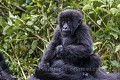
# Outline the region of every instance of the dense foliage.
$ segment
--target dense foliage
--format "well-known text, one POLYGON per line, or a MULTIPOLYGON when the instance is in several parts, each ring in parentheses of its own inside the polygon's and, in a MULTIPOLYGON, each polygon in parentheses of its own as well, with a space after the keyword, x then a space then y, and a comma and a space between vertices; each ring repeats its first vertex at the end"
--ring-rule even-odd
POLYGON ((93 38, 94 44, 94 49, 96 53, 101 55, 103 62, 103 66, 101 66, 110 72, 119 72, 120 70, 120 0, 0 0, 0 47, 0 51, 3 52, 7 62, 10 67, 10 70, 20 79, 25 79, 29 77, 33 72, 34 74, 34 69, 37 64, 38 61, 46 48, 47 45, 53 35, 53 31, 55 27, 57 24, 57 14, 61 11, 65 9, 76 9, 82 12, 84 16, 84 22, 90 26, 91 27, 91 31, 90 31, 93 38))

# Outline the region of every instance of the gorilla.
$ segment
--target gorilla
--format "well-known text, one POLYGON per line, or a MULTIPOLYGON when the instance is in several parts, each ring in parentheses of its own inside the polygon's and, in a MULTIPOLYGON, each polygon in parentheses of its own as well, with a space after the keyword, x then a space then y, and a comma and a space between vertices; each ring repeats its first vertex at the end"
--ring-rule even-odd
MULTIPOLYGON (((97 55, 93 53, 93 42, 91 37, 89 33, 89 26, 85 25, 82 20, 82 15, 79 11, 70 9, 62 11, 58 15, 58 24, 54 31, 54 35, 48 46, 46 51, 44 53, 41 60, 36 68, 35 73, 28 79, 31 80, 119 80, 120 76, 119 76, 120 74, 114 74, 108 75, 105 71, 100 68, 101 64, 101 58, 97 55)), ((11 75, 10 73, 6 72, 10 77, 6 78, 5 80, 15 80, 11 75)), ((0 73, 4 71, 3 67, 1 67, 5 65, 1 64, 0 65, 0 73)), ((4 60, 4 64, 6 64, 3 57, 0 60, 0 62, 4 60)), ((3 73, 2 73, 0 79, 5 74, 3 73)), ((2 54, 0 54, 0 58, 1 58, 2 54)), ((5 68, 9 70, 9 68, 7 67, 5 68)))
POLYGON ((82 18, 83 18, 81 13, 80 12, 76 10, 68 9, 69 10, 65 10, 59 13, 58 18, 58 24, 54 31, 54 35, 47 49, 43 55, 43 56, 36 69, 35 74, 28 79, 30 80, 34 80, 38 79, 43 80, 115 80, 119 79, 119 73, 115 75, 108 75, 105 71, 100 68, 101 64, 101 60, 99 56, 93 53, 93 48, 92 50, 93 44, 91 37, 89 33, 89 27, 83 23, 82 18))
POLYGON ((96 75, 96 71, 101 65, 101 61, 99 56, 95 54, 93 54, 93 43, 91 37, 89 33, 89 27, 83 23, 82 19, 82 15, 79 11, 70 9, 69 10, 65 10, 59 13, 58 18, 58 23, 59 23, 54 32, 54 35, 52 39, 39 64, 34 75, 35 78, 46 80, 77 80, 84 79, 89 77, 93 77, 93 79, 96 75))

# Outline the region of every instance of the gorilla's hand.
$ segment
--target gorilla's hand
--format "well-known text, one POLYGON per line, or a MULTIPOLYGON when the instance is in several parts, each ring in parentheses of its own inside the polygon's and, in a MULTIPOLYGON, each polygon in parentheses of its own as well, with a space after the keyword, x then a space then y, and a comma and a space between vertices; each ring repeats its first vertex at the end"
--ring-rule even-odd
POLYGON ((58 45, 56 48, 56 52, 59 53, 64 51, 62 50, 64 50, 62 45, 58 45))
MULTIPOLYGON (((40 77, 41 76, 47 72, 50 72, 48 71, 49 69, 49 63, 44 64, 42 63, 38 63, 40 64, 36 67, 35 76, 39 76, 37 77, 36 78, 40 77)), ((34 80, 32 78, 29 80, 34 80)), ((35 79, 35 80, 36 80, 37 79, 35 79)))
POLYGON ((48 63, 44 64, 39 64, 38 69, 39 67, 39 70, 44 72, 45 71, 49 68, 50 64, 48 63))
POLYGON ((56 55, 60 57, 64 52, 64 49, 62 45, 60 45, 56 47, 56 55))
POLYGON ((39 64, 36 70, 36 73, 41 74, 45 74, 43 73, 48 72, 48 70, 50 66, 50 64, 49 63, 43 64, 45 63, 39 63, 39 64))

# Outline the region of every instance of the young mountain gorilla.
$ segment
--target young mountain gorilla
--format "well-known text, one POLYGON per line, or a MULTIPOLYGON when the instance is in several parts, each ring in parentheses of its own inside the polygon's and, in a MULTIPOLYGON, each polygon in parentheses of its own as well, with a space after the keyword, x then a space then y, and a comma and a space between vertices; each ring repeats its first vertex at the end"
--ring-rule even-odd
MULTIPOLYGON (((120 76, 119 76, 120 74, 119 73, 115 75, 116 74, 110 75, 106 74, 106 72, 98 69, 101 64, 101 62, 100 57, 94 54, 93 55, 92 45, 93 43, 88 31, 89 31, 89 27, 88 26, 83 24, 82 19, 82 14, 79 12, 75 10, 64 10, 66 11, 62 11, 58 16, 58 20, 59 24, 55 30, 54 35, 50 43, 41 60, 41 61, 38 66, 34 75, 29 78, 29 80, 69 80, 119 80, 120 76)), ((0 80, 15 80, 15 78, 9 73, 9 69, 6 64, 4 59, 1 53, 0 54, 0 80)))
POLYGON ((66 11, 62 11, 58 16, 58 20, 59 24, 56 28, 52 39, 39 64, 34 75, 35 78, 46 80, 79 80, 85 77, 94 77, 95 75, 96 69, 98 69, 100 67, 101 63, 100 57, 94 54, 93 55, 92 45, 93 43, 90 35, 89 34, 89 28, 88 26, 83 24, 82 19, 82 15, 79 11, 75 10, 64 10, 66 11))

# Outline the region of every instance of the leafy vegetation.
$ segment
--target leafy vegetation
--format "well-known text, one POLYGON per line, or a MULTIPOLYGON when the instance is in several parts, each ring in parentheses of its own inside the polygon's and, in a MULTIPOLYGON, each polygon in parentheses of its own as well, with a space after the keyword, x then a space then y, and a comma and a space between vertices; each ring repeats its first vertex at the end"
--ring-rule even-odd
POLYGON ((101 55, 103 62, 103 68, 107 69, 110 72, 119 72, 120 70, 120 0, 57 0, 6 0, 0 0, 0 47, 0 51, 3 52, 7 62, 10 67, 10 69, 20 80, 22 79, 26 79, 33 73, 34 73, 35 66, 37 66, 38 61, 46 48, 47 45, 53 35, 53 31, 55 27, 57 24, 57 14, 61 11, 67 9, 76 9, 82 12, 84 16, 84 22, 90 26, 91 27, 91 31, 90 32, 92 36, 94 43, 94 48, 95 52, 101 55))

